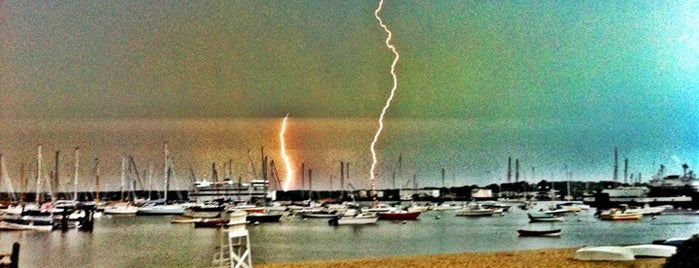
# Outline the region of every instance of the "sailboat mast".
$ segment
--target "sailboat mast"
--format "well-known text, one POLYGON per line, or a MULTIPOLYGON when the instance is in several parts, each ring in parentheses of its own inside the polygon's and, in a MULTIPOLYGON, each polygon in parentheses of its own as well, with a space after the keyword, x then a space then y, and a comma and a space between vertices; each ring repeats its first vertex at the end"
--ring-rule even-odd
POLYGON ((20 188, 21 193, 20 198, 20 204, 24 204, 25 198, 26 198, 25 194, 26 190, 26 166, 24 162, 21 163, 21 167, 20 188))
POLYGON ((36 195, 35 200, 38 206, 41 202, 40 190, 41 188, 41 179, 42 173, 41 175, 42 163, 42 147, 43 146, 39 145, 37 151, 37 160, 36 181, 36 195))
POLYGON ((170 167, 169 165, 170 161, 170 157, 168 149, 168 145, 166 141, 164 144, 165 160, 164 168, 165 182, 165 186, 164 199, 166 203, 168 199, 168 198, 170 171, 170 167))
POLYGON ((618 154, 617 147, 615 147, 614 150, 614 165, 613 176, 613 180, 616 184, 618 181, 618 154))
POLYGON ((16 199, 15 191, 14 191, 12 183, 9 178, 5 178, 7 177, 3 154, 0 153, 0 178, 2 181, 6 181, 8 188, 9 192, 13 195, 12 200, 16 199))
POLYGON ((96 190, 95 201, 96 204, 100 202, 100 175, 99 162, 99 158, 95 158, 95 186, 96 190))
POLYGON ((153 175, 153 167, 152 163, 149 163, 148 174, 148 179, 147 177, 148 183, 148 200, 152 200, 152 191, 153 187, 152 183, 153 175))
POLYGON ((54 201, 56 200, 56 196, 59 191, 58 187, 59 177, 59 166, 60 150, 55 151, 55 170, 53 178, 50 184, 50 192, 51 200, 54 201))
POLYGON ((340 163, 340 183, 341 199, 344 199, 344 163, 342 160, 340 163))
POLYGON ((124 157, 122 158, 121 173, 121 196, 120 200, 123 201, 125 200, 124 192, 126 188, 125 186, 126 174, 125 175, 126 169, 126 158, 124 157))
POLYGON ((79 171, 78 173, 79 167, 79 147, 76 147, 75 150, 75 156, 74 175, 74 195, 73 200, 76 201, 78 200, 78 192, 77 187, 78 183, 79 171))

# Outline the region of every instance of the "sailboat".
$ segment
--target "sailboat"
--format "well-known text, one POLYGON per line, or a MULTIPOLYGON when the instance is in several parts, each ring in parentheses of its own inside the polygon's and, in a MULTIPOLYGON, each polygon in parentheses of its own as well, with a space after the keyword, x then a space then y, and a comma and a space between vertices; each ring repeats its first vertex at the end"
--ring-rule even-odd
POLYGON ((45 210, 42 210, 40 205, 41 203, 41 174, 42 164, 42 146, 38 145, 37 162, 37 185, 36 204, 26 204, 22 203, 15 207, 10 208, 6 211, 6 215, 0 222, 0 229, 5 230, 38 230, 49 231, 53 229, 53 218, 50 212, 45 210))
POLYGON ((122 158, 121 181, 121 197, 120 201, 108 203, 103 208, 103 214, 115 214, 130 215, 134 215, 138 212, 138 207, 132 204, 132 202, 127 202, 124 197, 126 177, 126 158, 122 158))
POLYGON ((146 202, 146 204, 141 207, 139 207, 136 214, 141 215, 180 215, 184 213, 185 209, 183 205, 179 204, 168 204, 168 199, 169 183, 171 175, 170 158, 169 152, 167 147, 167 143, 164 144, 165 156, 164 174, 165 176, 165 185, 164 198, 157 200, 150 200, 146 202))

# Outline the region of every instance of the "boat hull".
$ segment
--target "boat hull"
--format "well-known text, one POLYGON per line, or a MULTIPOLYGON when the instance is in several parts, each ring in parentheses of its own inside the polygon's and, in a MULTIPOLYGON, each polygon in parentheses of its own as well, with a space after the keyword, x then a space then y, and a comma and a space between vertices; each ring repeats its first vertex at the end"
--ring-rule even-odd
POLYGON ((303 218, 333 218, 339 216, 339 213, 302 213, 301 216, 303 218))
POLYGON ((639 220, 642 218, 643 214, 638 213, 640 214, 606 214, 600 215, 600 219, 602 220, 615 221, 626 221, 639 220))
POLYGON ((359 215, 357 216, 346 216, 334 218, 329 220, 328 223, 331 225, 360 225, 373 224, 377 223, 378 219, 379 219, 378 216, 368 215, 359 215))
POLYGON ((421 212, 409 212, 405 211, 407 212, 381 212, 377 213, 378 219, 383 220, 415 220, 420 216, 421 212))
POLYGON ((37 221, 20 219, 6 219, 0 222, 0 230, 25 230, 46 231, 50 231, 54 229, 54 226, 52 222, 37 221))
POLYGON ((561 229, 541 230, 536 230, 520 229, 518 230, 519 236, 532 237, 560 237, 561 235, 561 229))
POLYGON ((564 219, 562 216, 558 216, 553 214, 540 214, 542 215, 536 214, 528 213, 528 218, 529 218, 531 222, 551 222, 564 221, 564 219))
POLYGON ((281 220, 282 214, 267 214, 255 213, 251 213, 246 216, 246 221, 253 223, 260 222, 258 223, 267 222, 278 222, 281 220))
POLYGON ((185 210, 183 206, 177 205, 154 205, 152 206, 139 207, 136 213, 138 215, 182 215, 185 210))
POLYGON ((635 259, 634 254, 631 250, 623 247, 613 246, 603 246, 601 247, 585 247, 580 249, 576 251, 575 258, 577 260, 602 261, 630 261, 635 259))
POLYGON ((199 221, 195 221, 194 223, 194 227, 197 228, 213 228, 220 227, 227 223, 228 221, 227 219, 221 218, 213 218, 211 219, 202 219, 199 221))
POLYGON ((455 215, 457 216, 474 217, 487 217, 495 215, 495 211, 490 209, 463 209, 458 211, 457 211, 455 215))

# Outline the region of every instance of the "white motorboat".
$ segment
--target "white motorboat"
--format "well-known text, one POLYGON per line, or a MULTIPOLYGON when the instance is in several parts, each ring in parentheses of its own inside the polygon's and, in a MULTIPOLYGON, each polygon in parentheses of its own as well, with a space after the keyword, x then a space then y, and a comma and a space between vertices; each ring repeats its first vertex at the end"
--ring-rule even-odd
POLYGON ((626 210, 630 212, 639 213, 645 215, 659 215, 663 213, 666 209, 668 207, 664 206, 655 206, 651 207, 647 202, 644 206, 640 207, 630 207, 626 210))
POLYGON ((498 210, 485 208, 480 205, 480 204, 472 202, 472 203, 467 204, 464 208, 461 209, 456 212, 456 216, 464 216, 473 217, 486 216, 490 216, 494 215, 497 211, 498 210))
POLYGON ((429 206, 420 205, 416 203, 413 202, 407 209, 407 211, 412 212, 423 212, 427 211, 428 207, 429 206))
POLYGON ((642 218, 643 214, 639 211, 635 211, 625 208, 627 207, 622 207, 621 209, 613 208, 601 214, 600 217, 601 220, 610 220, 614 221, 623 220, 638 220, 642 218))
POLYGON ((429 209, 435 211, 454 210, 458 210, 463 208, 464 207, 454 204, 444 203, 442 204, 436 205, 434 206, 430 206, 429 209))
POLYGON ((383 212, 387 212, 391 211, 396 210, 396 208, 388 205, 387 204, 377 203, 375 205, 370 208, 362 208, 362 211, 365 212, 374 213, 383 212))
POLYGON ((329 220, 328 223, 332 225, 354 225, 375 224, 378 220, 378 216, 372 213, 360 213, 354 216, 343 216, 334 218, 329 220))

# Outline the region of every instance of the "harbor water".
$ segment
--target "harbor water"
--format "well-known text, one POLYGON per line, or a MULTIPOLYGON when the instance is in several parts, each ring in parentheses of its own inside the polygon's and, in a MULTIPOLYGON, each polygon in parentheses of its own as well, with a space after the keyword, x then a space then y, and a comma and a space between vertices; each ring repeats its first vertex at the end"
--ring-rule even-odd
MULTIPOLYGON (((416 221, 380 221, 374 225, 358 226, 330 226, 325 219, 303 219, 297 216, 283 216, 281 222, 273 223, 249 224, 253 264, 269 263, 416 255, 520 250, 648 243, 656 240, 677 237, 688 237, 699 232, 699 216, 691 212, 671 213, 654 217, 645 217, 637 221, 601 221, 593 216, 594 209, 567 216, 565 221, 553 223, 530 223, 525 211, 513 207, 504 216, 482 217, 475 218, 455 216, 455 211, 426 211, 416 221), (561 237, 518 237, 517 228, 544 229, 553 227, 562 229, 561 237)), ((210 265, 213 255, 220 243, 222 232, 215 228, 195 228, 189 224, 170 224, 174 216, 114 216, 104 215, 96 220, 94 229, 91 233, 77 230, 43 232, 39 231, 0 231, 0 250, 9 251, 15 241, 21 243, 20 267, 204 267, 210 265)))

